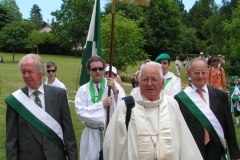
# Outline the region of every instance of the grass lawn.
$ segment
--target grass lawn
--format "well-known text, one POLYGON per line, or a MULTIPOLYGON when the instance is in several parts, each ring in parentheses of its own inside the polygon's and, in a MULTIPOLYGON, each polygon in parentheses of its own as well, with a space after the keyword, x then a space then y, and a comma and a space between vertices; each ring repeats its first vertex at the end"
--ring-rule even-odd
MULTIPOLYGON (((1 129, 0 136, 0 160, 6 159, 5 150, 6 124, 5 123, 6 105, 4 99, 10 94, 20 88, 26 85, 25 84, 22 79, 22 77, 18 68, 18 61, 26 54, 15 54, 15 62, 12 62, 12 53, 1 53, 0 51, 0 56, 3 56, 5 63, 0 63, 0 131, 1 129)), ((68 56, 50 55, 44 55, 40 54, 45 63, 49 61, 53 61, 57 64, 58 68, 57 77, 60 81, 64 83, 68 89, 67 92, 70 100, 74 101, 75 91, 79 88, 78 79, 80 71, 81 58, 77 58, 68 56)), ((70 108, 74 127, 77 140, 78 150, 79 150, 80 137, 84 127, 77 117, 75 112, 74 103, 70 103, 70 108)), ((132 75, 138 70, 140 63, 134 67, 128 67, 125 74, 132 75)), ((188 84, 188 80, 187 80, 184 68, 182 68, 181 73, 181 77, 183 84, 188 84)), ((123 76, 123 74, 120 74, 124 83, 129 84, 132 78, 127 76, 123 76)), ((133 87, 125 85, 123 87, 127 95, 129 94, 133 87)), ((172 60, 170 68, 170 71, 176 73, 174 62, 172 60)), ((240 142, 240 127, 237 127, 236 130, 237 134, 238 142, 240 142)), ((235 119, 234 122, 235 124, 235 119)))

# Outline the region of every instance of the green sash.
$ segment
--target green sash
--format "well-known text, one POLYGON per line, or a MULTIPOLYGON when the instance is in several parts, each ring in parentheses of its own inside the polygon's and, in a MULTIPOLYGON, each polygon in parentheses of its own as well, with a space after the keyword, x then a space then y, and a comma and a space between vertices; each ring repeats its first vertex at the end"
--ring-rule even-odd
POLYGON ((63 135, 61 127, 56 120, 51 117, 50 115, 40 108, 28 97, 21 91, 23 90, 19 90, 8 96, 5 100, 5 102, 10 106, 24 119, 35 128, 49 139, 61 149, 65 152, 65 146, 63 140, 63 135))
POLYGON ((188 96, 184 91, 179 92, 181 93, 176 94, 183 103, 190 111, 195 117, 202 125, 208 132, 211 136, 211 141, 212 139, 218 148, 223 151, 223 153, 221 157, 221 160, 226 160, 226 152, 225 148, 222 143, 215 129, 211 123, 208 119, 202 112, 188 96))
POLYGON ((103 93, 105 88, 105 78, 102 78, 101 86, 98 96, 95 95, 93 84, 92 79, 90 79, 89 87, 90 91, 91 99, 93 103, 100 102, 102 98, 103 93))
POLYGON ((168 77, 164 83, 164 85, 162 89, 163 91, 164 89, 168 83, 171 79, 172 77, 169 78, 168 77))

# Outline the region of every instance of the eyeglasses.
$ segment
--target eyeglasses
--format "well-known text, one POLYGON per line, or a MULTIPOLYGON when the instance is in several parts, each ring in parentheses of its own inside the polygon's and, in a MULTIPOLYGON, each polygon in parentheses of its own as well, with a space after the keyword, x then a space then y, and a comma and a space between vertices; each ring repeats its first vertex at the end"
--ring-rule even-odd
POLYGON ((192 72, 195 76, 199 76, 201 74, 204 76, 208 74, 208 71, 197 71, 193 72, 192 70, 192 72))
POLYGON ((90 70, 94 72, 98 70, 100 71, 103 71, 105 69, 103 67, 99 67, 97 68, 93 68, 90 70))
POLYGON ((143 78, 142 80, 141 78, 142 84, 148 84, 150 79, 151 83, 155 85, 158 84, 159 79, 155 78, 150 78, 152 79, 147 78, 143 78))
POLYGON ((53 72, 53 73, 57 71, 55 70, 47 70, 48 73, 53 72))

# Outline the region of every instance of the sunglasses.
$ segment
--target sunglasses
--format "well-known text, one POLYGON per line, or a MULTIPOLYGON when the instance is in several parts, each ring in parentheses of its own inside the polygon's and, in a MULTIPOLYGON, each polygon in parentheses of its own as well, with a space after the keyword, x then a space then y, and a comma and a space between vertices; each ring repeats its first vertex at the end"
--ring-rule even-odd
POLYGON ((101 71, 105 70, 104 69, 103 67, 100 67, 96 68, 92 68, 91 71, 95 71, 94 72, 98 70, 101 71))
POLYGON ((53 72, 53 73, 57 70, 47 70, 48 73, 53 72))

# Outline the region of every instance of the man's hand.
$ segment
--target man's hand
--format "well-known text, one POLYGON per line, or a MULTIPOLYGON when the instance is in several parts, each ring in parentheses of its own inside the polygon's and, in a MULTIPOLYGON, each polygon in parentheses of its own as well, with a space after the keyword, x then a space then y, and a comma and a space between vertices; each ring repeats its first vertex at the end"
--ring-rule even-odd
POLYGON ((104 107, 109 107, 112 103, 112 97, 110 96, 106 98, 102 101, 104 107))
POLYGON ((118 89, 117 88, 115 85, 114 79, 110 78, 106 78, 107 80, 107 86, 108 86, 112 89, 114 93, 117 92, 118 89))

